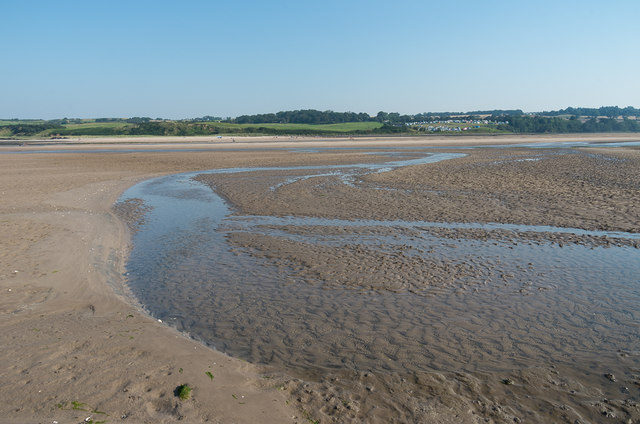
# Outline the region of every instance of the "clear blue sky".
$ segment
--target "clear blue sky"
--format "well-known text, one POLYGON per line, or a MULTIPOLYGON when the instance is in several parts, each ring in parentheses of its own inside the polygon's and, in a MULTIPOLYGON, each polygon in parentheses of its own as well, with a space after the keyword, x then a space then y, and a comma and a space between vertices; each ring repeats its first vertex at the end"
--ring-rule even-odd
POLYGON ((576 106, 640 106, 640 0, 455 1, 378 0, 170 1, 155 0, 67 1, 0 0, 0 118, 123 117, 139 116, 185 118, 207 115, 230 116, 308 108, 339 111, 417 113, 431 111, 462 111, 499 108, 537 111, 576 106))

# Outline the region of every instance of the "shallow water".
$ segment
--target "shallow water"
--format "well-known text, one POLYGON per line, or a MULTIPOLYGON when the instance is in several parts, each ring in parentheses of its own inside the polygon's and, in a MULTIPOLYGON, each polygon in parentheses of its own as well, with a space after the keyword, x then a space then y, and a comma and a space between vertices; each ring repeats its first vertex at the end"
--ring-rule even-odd
MULTIPOLYGON (((636 356, 640 350, 637 336, 640 323, 640 259, 634 247, 599 247, 518 242, 507 239, 444 238, 431 231, 435 228, 548 232, 639 239, 639 234, 597 232, 559 228, 489 224, 459 224, 393 221, 353 221, 310 218, 233 217, 227 204, 206 186, 191 179, 194 174, 183 174, 149 180, 129 189, 121 199, 140 198, 152 209, 134 240, 134 247, 127 267, 129 284, 134 294, 152 314, 220 350, 253 362, 281 365, 307 376, 345 368, 380 372, 449 371, 497 371, 548 363, 582 364, 586 369, 596 362, 615 361, 622 350, 636 356), (233 241, 236 235, 261 236, 276 243, 288 243, 337 260, 336 265, 344 268, 336 278, 305 272, 303 264, 262 251, 256 244, 233 241), (339 257, 347 252, 367 266, 376 266, 367 256, 398 259, 384 278, 410 281, 410 289, 388 290, 361 284, 340 284, 368 273, 356 263, 342 263, 339 257), (430 273, 430 265, 441 267, 430 273)), ((398 167, 453 157, 432 155, 422 158, 371 165, 282 168, 278 170, 310 170, 323 175, 328 169, 347 177, 365 172, 381 172, 398 167)), ((210 171, 224 173, 274 170, 242 168, 210 171)))

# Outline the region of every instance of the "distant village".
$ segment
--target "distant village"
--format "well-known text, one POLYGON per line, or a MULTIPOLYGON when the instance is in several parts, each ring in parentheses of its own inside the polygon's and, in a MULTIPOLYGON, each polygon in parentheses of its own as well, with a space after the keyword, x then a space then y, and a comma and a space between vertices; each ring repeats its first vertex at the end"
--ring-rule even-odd
POLYGON ((454 132, 467 131, 480 128, 483 126, 493 125, 491 126, 504 125, 508 125, 510 121, 496 121, 484 119, 449 119, 445 120, 412 122, 407 122, 405 125, 413 128, 419 131, 434 132, 454 132))

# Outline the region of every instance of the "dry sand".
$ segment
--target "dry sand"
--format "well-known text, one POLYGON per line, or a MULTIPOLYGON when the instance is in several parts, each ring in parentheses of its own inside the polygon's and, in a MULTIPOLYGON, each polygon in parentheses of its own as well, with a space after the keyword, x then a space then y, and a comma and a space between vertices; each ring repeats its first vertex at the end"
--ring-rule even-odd
MULTIPOLYGON (((264 379, 265 370, 207 348, 143 314, 129 295, 122 278, 130 234, 111 207, 123 190, 136 182, 156 175, 220 167, 294 165, 317 163, 352 163, 364 157, 360 152, 333 152, 312 156, 299 153, 242 150, 235 152, 217 150, 200 152, 0 154, 0 292, 0 358, 0 380, 4 383, 0 414, 2 423, 79 422, 87 418, 117 422, 305 422, 309 419, 367 421, 367 413, 383 405, 390 393, 383 387, 367 398, 346 400, 330 382, 308 384, 292 379, 264 379), (179 401, 172 393, 178 385, 187 383, 194 388, 191 400, 179 401)), ((493 163, 503 159, 504 151, 485 152, 453 162, 456 180, 444 164, 428 168, 434 189, 411 211, 404 219, 504 221, 638 231, 637 172, 625 168, 618 174, 596 170, 593 184, 566 172, 596 165, 601 159, 578 155, 527 162, 532 168, 500 166, 507 185, 495 186, 493 163), (511 207, 523 195, 513 192, 521 183, 529 188, 526 208, 511 207), (587 184, 587 197, 576 196, 575 180, 587 184), (570 187, 554 192, 558 177, 570 187), (547 204, 552 206, 558 218, 550 223, 547 204), (464 206, 486 201, 480 209, 464 206), (541 165, 546 173, 539 179, 541 165), (438 194, 444 188, 450 195, 438 194), (445 206, 431 208, 436 202, 445 206)), ((559 369, 534 368, 510 376, 518 385, 499 384, 495 376, 424 373, 415 375, 415 381, 393 382, 393 376, 378 381, 406 406, 392 421, 448 422, 519 422, 522 409, 530 411, 527 422, 582 420, 576 411, 561 409, 576 386, 589 417, 625 414, 633 419, 639 419, 638 407, 623 396, 614 399, 617 388, 603 392, 559 369), (411 397, 414 387, 428 387, 432 397, 421 403, 411 397), (405 391, 393 394, 399 383, 409 383, 405 391), (535 408, 547 411, 540 416, 535 408), (547 400, 557 395, 557 403, 547 400)), ((266 182, 249 176, 232 181, 221 176, 211 183, 239 209, 251 212, 268 204, 273 214, 295 213, 324 216, 323 203, 312 202, 313 187, 301 185, 278 201, 261 202, 266 182)), ((236 140, 236 144, 217 140, 143 140, 164 147, 299 147, 389 144, 387 139, 347 140, 236 140)), ((390 190, 362 207, 341 189, 332 192, 332 216, 387 218, 385 200, 390 190)), ((361 183, 371 196, 381 184, 411 190, 417 169, 407 168, 393 173, 367 176, 361 183)), ((125 140, 81 140, 82 145, 46 146, 46 149, 129 149, 125 140)), ((446 137, 427 141, 445 145, 488 142, 484 139, 446 137)), ((555 138, 489 138, 489 142, 569 141, 570 136, 555 138)), ((366 393, 373 393, 367 373, 346 376, 366 393)), ((638 152, 632 149, 615 153, 599 151, 609 158, 624 156, 637 170, 638 152)), ((596 135, 593 140, 637 140, 637 137, 596 135)), ((425 145, 425 139, 391 140, 394 144, 425 145)), ((42 150, 41 146, 1 147, 5 150, 42 150)), ((514 151, 511 156, 527 158, 536 152, 514 151)), ((396 205, 406 201, 400 197, 392 200, 396 205)))
POLYGON ((2 393, 0 405, 0 423, 77 423, 91 416, 95 421, 148 423, 173 422, 182 419, 187 422, 300 422, 299 413, 286 405, 286 396, 263 378, 259 368, 207 348, 146 316, 128 299, 122 276, 130 234, 110 209, 123 190, 137 181, 157 174, 218 166, 218 155, 185 153, 157 154, 149 153, 143 158, 133 154, 118 154, 54 154, 0 154, 0 195, 0 345, 2 393), (172 392, 180 384, 189 384, 193 389, 191 400, 179 401, 172 392))

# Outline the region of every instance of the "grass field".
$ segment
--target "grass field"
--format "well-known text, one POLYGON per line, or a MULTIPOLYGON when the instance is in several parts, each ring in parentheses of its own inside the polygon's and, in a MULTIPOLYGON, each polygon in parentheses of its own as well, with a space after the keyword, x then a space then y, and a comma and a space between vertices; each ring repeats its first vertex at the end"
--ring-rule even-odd
POLYGON ((238 124, 218 122, 164 121, 135 124, 122 121, 110 122, 99 122, 87 119, 80 123, 76 119, 74 123, 61 124, 55 121, 33 120, 0 120, 0 138, 49 138, 59 136, 108 136, 169 135, 176 136, 211 135, 279 135, 295 135, 334 134, 367 133, 381 128, 383 124, 376 122, 354 122, 334 124, 238 124))
POLYGON ((61 129, 57 128, 54 128, 42 131, 39 135, 44 137, 58 135, 72 135, 76 136, 83 135, 92 135, 96 136, 101 135, 124 135, 127 129, 132 127, 135 125, 124 122, 89 122, 78 124, 64 124, 61 129))
POLYGON ((19 125, 40 124, 46 123, 48 121, 42 120, 0 120, 0 126, 19 125))

